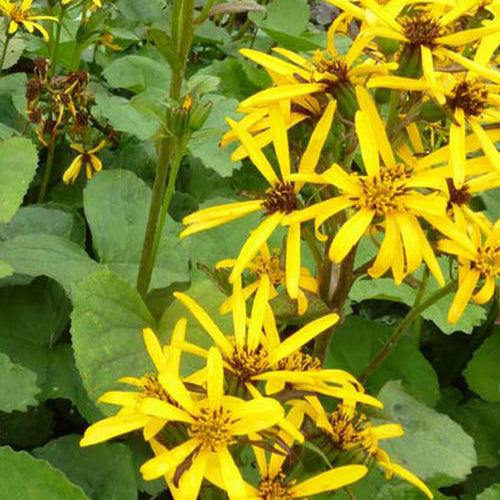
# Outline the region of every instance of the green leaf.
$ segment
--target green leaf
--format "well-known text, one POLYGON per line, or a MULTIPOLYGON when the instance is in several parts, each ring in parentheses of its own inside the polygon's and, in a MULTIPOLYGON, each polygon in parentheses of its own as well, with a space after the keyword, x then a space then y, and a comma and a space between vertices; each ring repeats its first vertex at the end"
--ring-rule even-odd
POLYGON ((44 386, 44 399, 64 398, 69 400, 75 405, 82 416, 89 422, 93 422, 99 420, 102 416, 102 414, 88 396, 79 373, 76 367, 72 347, 69 343, 57 344, 53 349, 48 351, 48 362, 46 378, 44 386))
POLYGON ((54 281, 40 278, 27 285, 21 286, 11 286, 0 288, 0 316, 2 320, 0 324, 0 336, 10 336, 25 340, 33 344, 43 346, 53 344, 62 332, 69 320, 70 304, 61 286, 54 281))
MULTIPOLYGON (((145 183, 131 172, 119 169, 111 171, 105 171, 94 177, 88 184, 84 192, 84 209, 92 234, 93 244, 101 262, 125 279, 131 285, 135 286, 141 255, 151 197, 151 191, 145 183)), ((179 240, 178 235, 182 227, 167 215, 163 230, 151 283, 151 288, 163 288, 174 282, 189 280, 188 259, 188 242, 179 240)))
POLYGON ((91 500, 109 500, 114 498, 122 500, 137 500, 137 488, 131 451, 123 444, 117 443, 105 443, 80 449, 79 442, 82 436, 72 435, 67 435, 51 441, 44 446, 33 450, 33 455, 50 463, 52 467, 58 469, 64 473, 70 481, 81 487, 91 500))
POLYGON ((297 36, 304 32, 308 25, 310 14, 310 9, 306 0, 294 0, 292 9, 289 0, 276 0, 266 7, 267 15, 260 13, 253 13, 249 14, 250 19, 259 27, 265 29, 272 30, 297 36))
POLYGON ((23 451, 17 452, 8 447, 0 447, 0 476, 2 480, 2 496, 9 499, 22 498, 28 498, 40 500, 90 500, 80 487, 71 483, 62 472, 54 468, 45 461, 37 459, 23 451))
POLYGON ((169 36, 163 31, 158 29, 149 29, 147 33, 149 39, 154 42, 155 47, 162 56, 168 63, 172 71, 179 71, 179 61, 177 56, 172 46, 171 40, 169 36))
POLYGON ((18 448, 30 448, 41 445, 49 440, 53 434, 54 428, 54 423, 53 412, 43 405, 31 406, 24 412, 17 411, 6 413, 0 411, 0 445, 9 445, 18 448))
POLYGON ((473 439, 465 433, 462 427, 445 415, 441 414, 419 402, 403 390, 400 381, 391 381, 386 383, 377 396, 384 405, 384 413, 402 426, 405 431, 404 437, 380 441, 380 445, 391 457, 392 461, 402 464, 413 473, 425 480, 432 480, 441 486, 455 484, 465 479, 477 462, 473 439))
POLYGON ((477 496, 477 500, 500 500, 500 484, 494 484, 488 488, 482 492, 482 493, 477 496))
MULTIPOLYGON (((376 393, 389 380, 402 380, 405 389, 420 401, 430 406, 434 406, 440 398, 439 387, 437 376, 432 366, 421 353, 413 341, 407 337, 403 337, 393 351, 370 377, 366 385, 369 392, 376 393)), ((326 366, 343 369, 358 377, 389 339, 393 329, 378 322, 350 315, 346 317, 344 322, 334 333, 326 366)))
POLYGON ((11 266, 7 263, 2 261, 0 261, 0 278, 2 278, 10 276, 13 274, 13 270, 11 266))
POLYGON ((487 403, 478 399, 474 399, 462 405, 457 406, 448 410, 447 413, 463 427, 466 432, 474 438, 475 447, 478 457, 478 465, 492 468, 500 465, 500 403, 487 403))
MULTIPOLYGON (((4 95, 9 97, 18 113, 24 114, 27 107, 26 92, 25 92, 27 80, 26 72, 18 72, 17 73, 7 74, 3 75, 0 81, 0 95, 4 95)), ((2 119, 5 123, 4 117, 2 119)))
POLYGON ((464 376, 470 388, 475 392, 480 395, 483 400, 490 402, 500 402, 500 326, 496 326, 491 336, 487 338, 479 348, 475 352, 472 358, 469 362, 464 372, 464 376))
MULTIPOLYGON (((188 317, 188 322, 186 334, 186 339, 190 342, 198 346, 207 348, 214 345, 210 337, 188 310, 180 301, 174 300, 166 309, 159 323, 159 330, 162 334, 162 338, 168 341, 175 324, 182 317, 188 317)), ((183 292, 193 299, 197 301, 219 327, 224 334, 231 335, 233 331, 231 315, 220 315, 218 311, 219 306, 225 298, 224 294, 217 289, 213 283, 207 280, 203 280, 196 283, 187 290, 183 292)), ((187 375, 204 366, 204 362, 195 356, 185 354, 183 357, 183 374, 187 375)))
MULTIPOLYGON (((99 272, 90 276, 79 285, 73 301, 72 326, 72 335, 76 364, 90 398, 93 402, 105 392, 118 386, 117 380, 124 376, 141 376, 151 371, 153 367, 145 348, 141 332, 145 326, 155 327, 155 322, 137 291, 121 278, 112 272, 99 272)), ((113 409, 108 406, 104 411, 113 414, 113 409)))
POLYGON ((236 111, 238 105, 238 101, 218 95, 212 95, 208 98, 213 104, 213 109, 202 129, 194 133, 189 144, 189 148, 194 157, 199 157, 205 166, 214 170, 222 176, 226 177, 231 175, 233 171, 241 166, 241 161, 233 162, 230 159, 231 151, 237 147, 236 143, 221 149, 218 145, 223 135, 229 129, 224 119, 227 117, 235 119, 239 119, 239 115, 236 111))
POLYGON ((125 19, 136 20, 146 23, 150 23, 162 16, 162 12, 165 7, 163 0, 149 0, 146 2, 138 2, 135 0, 118 0, 116 3, 117 8, 119 9, 125 19))
MULTIPOLYGON (((17 63, 23 52, 26 44, 24 38, 16 36, 11 38, 8 44, 5 59, 2 66, 1 70, 5 70, 13 66, 17 63)), ((0 42, 0 51, 3 51, 5 42, 5 38, 3 36, 0 42)))
POLYGON ((30 234, 18 236, 10 240, 0 243, 0 260, 6 261, 16 273, 25 274, 32 276, 45 275, 59 282, 70 296, 79 282, 93 272, 99 270, 100 265, 89 257, 83 248, 75 243, 59 236, 44 234, 30 234))
MULTIPOLYGON (((451 292, 440 300, 422 312, 423 318, 434 322, 443 333, 450 334, 456 331, 467 333, 471 333, 474 327, 480 325, 486 316, 485 310, 481 307, 473 303, 469 303, 460 320, 454 324, 449 323, 447 319, 447 315, 455 293, 451 292)), ((349 297, 353 301, 358 302, 369 299, 376 299, 389 300, 403 303, 411 307, 414 302, 416 294, 416 290, 410 286, 404 283, 398 286, 394 284, 393 280, 388 278, 382 278, 380 279, 361 279, 356 281, 350 292, 349 297)), ((434 292, 438 289, 438 285, 432 277, 429 280, 426 292, 422 300, 424 301, 434 292)))
POLYGON ((0 202, 0 222, 6 222, 11 219, 21 204, 24 196, 36 171, 37 165, 37 153, 36 148, 30 140, 25 138, 13 137, 0 143, 0 191, 1 195, 0 202))
POLYGON ((482 198, 486 206, 486 213, 490 219, 490 220, 495 221, 500 217, 500 187, 495 189, 489 190, 481 194, 481 198, 482 198))
POLYGON ((34 234, 50 234, 70 239, 76 242, 83 242, 84 232, 83 222, 76 218, 72 212, 53 207, 41 206, 32 205, 20 208, 9 222, 5 224, 0 224, 0 240, 9 239, 13 238, 19 235, 34 234))
POLYGON ((29 370, 17 364, 12 363, 7 355, 0 353, 0 379, 2 382, 2 389, 0 392, 0 411, 10 412, 14 410, 26 410, 28 406, 33 405, 37 406, 38 402, 34 396, 40 392, 39 388, 36 384, 36 374, 29 370))
POLYGON ((157 122, 134 107, 130 101, 122 97, 114 96, 104 92, 96 92, 96 104, 93 109, 97 116, 106 118, 117 131, 130 133, 141 140, 146 140, 152 137, 155 133, 158 127, 157 122))
POLYGON ((221 61, 216 61, 199 71, 196 75, 214 75, 220 79, 219 88, 221 93, 226 97, 241 100, 261 90, 265 87, 270 85, 270 79, 266 72, 245 60, 228 57, 221 61))
POLYGON ((169 88, 171 74, 169 68, 165 65, 146 57, 137 55, 128 55, 116 60, 103 70, 103 75, 112 88, 122 88, 130 90, 137 93, 145 90, 149 87, 154 87, 165 90, 169 88))

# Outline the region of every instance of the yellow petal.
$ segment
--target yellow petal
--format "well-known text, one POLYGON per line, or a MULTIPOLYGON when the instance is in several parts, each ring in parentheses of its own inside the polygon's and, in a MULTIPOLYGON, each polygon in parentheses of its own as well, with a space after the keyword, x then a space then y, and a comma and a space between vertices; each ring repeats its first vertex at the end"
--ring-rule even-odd
POLYGON ((433 499, 433 494, 425 484, 420 479, 400 465, 394 463, 378 462, 379 465, 390 472, 395 474, 421 490, 428 498, 433 499))
POLYGON ((287 129, 283 112, 279 102, 276 102, 270 105, 269 109, 271 124, 271 129, 273 136, 274 147, 278 161, 282 177, 282 179, 287 179, 290 174, 290 159, 289 150, 287 129))
POLYGON ((329 258, 337 263, 341 262, 351 250, 356 243, 357 243, 371 223, 375 213, 373 210, 361 209, 354 215, 345 222, 336 235, 330 246, 329 253, 329 258))
POLYGON ((264 176, 271 186, 278 182, 278 179, 271 165, 262 151, 255 142, 254 138, 236 122, 228 118, 227 120, 228 124, 232 127, 238 137, 244 146, 247 152, 249 157, 262 175, 264 176))
POLYGON ((223 390, 224 380, 224 375, 222 359, 220 352, 217 347, 211 347, 209 350, 207 362, 207 394, 210 408, 213 410, 218 410, 221 405, 224 389, 223 390))
POLYGON ((174 292, 173 296, 183 303, 193 315, 214 341, 228 359, 231 357, 233 350, 232 345, 202 307, 194 300, 182 293, 178 292, 174 292))
POLYGON ((379 156, 377 144, 377 140, 373 134, 371 126, 371 117, 361 111, 357 111, 355 115, 355 125, 364 166, 366 171, 367 175, 378 178, 380 170, 379 156))
POLYGON ((402 238, 406 258, 407 268, 407 273, 412 273, 421 265, 422 258, 419 233, 415 226, 419 224, 413 216, 413 219, 410 215, 404 214, 395 214, 397 224, 398 224, 402 238))
POLYGON ((394 215, 388 214, 385 219, 385 235, 374 263, 368 271, 369 275, 374 278, 378 278, 381 276, 390 268, 393 261, 394 251, 398 244, 399 232, 396 228, 396 221, 394 215))
POLYGON ((348 465, 346 466, 338 467, 316 475, 290 488, 290 492, 293 497, 303 497, 341 488, 357 481, 367 474, 368 470, 366 466, 360 465, 348 465))
POLYGON ((182 223, 185 225, 220 219, 230 217, 237 218, 260 209, 262 208, 262 203, 259 199, 250 201, 238 202, 206 208, 193 213, 183 218, 182 223))
POLYGON ((252 351, 256 349, 260 343, 260 340, 262 332, 264 318, 268 304, 270 289, 270 281, 268 276, 265 274, 261 277, 252 308, 250 321, 248 329, 247 344, 249 350, 252 351))
POLYGON ((87 446, 99 443, 143 427, 147 424, 150 419, 151 418, 147 415, 137 413, 131 415, 110 417, 96 423, 87 428, 82 439, 80 441, 80 446, 87 446))
POLYGON ((301 258, 300 254, 301 248, 301 230, 300 223, 294 223, 289 226, 288 231, 286 249, 286 286, 289 296, 293 299, 297 298, 299 287, 300 266, 301 258))
POLYGON ((153 362, 158 372, 167 371, 167 362, 163 354, 161 346, 155 334, 151 328, 145 328, 142 330, 144 342, 149 355, 153 362))
POLYGON ((457 322, 460 318, 471 297, 480 275, 480 271, 470 270, 465 276, 464 280, 459 285, 448 314, 448 321, 453 324, 457 322))
MULTIPOLYGON (((376 146, 386 166, 390 166, 395 165, 395 160, 392 149, 386 134, 385 127, 380 117, 374 102, 369 92, 364 88, 360 86, 356 86, 356 94, 359 106, 364 115, 369 118, 369 124, 371 127, 372 134, 376 139, 376 146)), ((377 175, 377 174, 369 172, 370 175, 377 175)))
POLYGON ((338 314, 332 313, 312 321, 301 328, 285 340, 273 350, 272 354, 273 360, 278 361, 288 356, 299 349, 308 342, 315 337, 338 322, 339 318, 338 314))
POLYGON ((483 286, 473 297, 474 301, 479 304, 487 303, 491 298, 494 294, 495 290, 495 281, 492 276, 488 276, 485 281, 483 286))
POLYGON ((324 91, 327 88, 325 84, 311 83, 283 85, 267 89, 257 93, 250 97, 240 103, 239 109, 244 112, 247 109, 253 109, 254 107, 265 106, 277 101, 292 99, 296 97, 304 96, 324 91))
POLYGON ((149 415, 168 420, 190 423, 193 421, 192 417, 185 411, 165 401, 158 399, 148 397, 144 398, 140 406, 141 411, 149 415))
POLYGON ((497 148, 493 142, 488 135, 488 134, 475 119, 469 119, 469 123, 473 131, 481 144, 483 151, 494 167, 496 171, 500 173, 500 154, 497 148))
POLYGON ((247 491, 242 477, 240 472, 227 448, 225 446, 217 452, 217 456, 221 473, 229 499, 232 500, 243 500, 247 499, 247 491))
POLYGON ((250 434, 262 431, 276 424, 284 418, 284 409, 277 400, 265 397, 260 398, 247 401, 237 406, 234 410, 235 414, 238 416, 238 420, 231 425, 231 433, 234 435, 250 434))

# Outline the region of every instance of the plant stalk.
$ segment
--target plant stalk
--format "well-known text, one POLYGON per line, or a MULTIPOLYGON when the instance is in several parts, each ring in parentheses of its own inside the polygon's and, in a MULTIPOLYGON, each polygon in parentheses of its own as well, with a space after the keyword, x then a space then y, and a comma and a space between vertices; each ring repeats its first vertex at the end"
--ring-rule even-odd
POLYGON ((448 294, 456 286, 456 281, 452 281, 444 287, 438 290, 428 297, 430 298, 419 304, 417 303, 417 299, 419 299, 419 294, 417 294, 415 304, 398 326, 393 332, 388 342, 373 359, 363 372, 359 378, 360 383, 365 383, 369 377, 393 351, 404 333, 406 332, 413 322, 422 312, 448 294))

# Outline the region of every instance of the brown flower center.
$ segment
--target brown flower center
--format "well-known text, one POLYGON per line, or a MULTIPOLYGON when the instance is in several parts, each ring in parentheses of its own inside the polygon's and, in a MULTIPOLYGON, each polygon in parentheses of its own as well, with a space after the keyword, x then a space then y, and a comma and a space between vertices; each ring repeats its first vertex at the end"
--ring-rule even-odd
POLYGON ((409 45, 424 45, 429 47, 433 47, 435 38, 442 36, 443 30, 438 20, 427 14, 420 13, 415 17, 406 19, 401 22, 404 30, 404 34, 409 40, 409 45))
POLYGON ((447 210, 451 209, 453 203, 460 206, 468 204, 471 197, 469 190, 469 186, 465 183, 462 188, 457 189, 454 184, 452 178, 447 178, 446 180, 449 193, 449 199, 447 207, 447 210))
POLYGON ((288 485, 284 482, 285 477, 283 473, 281 473, 274 478, 268 477, 264 478, 260 481, 258 489, 259 493, 259 497, 265 500, 291 500, 295 497, 288 491, 289 487, 295 483, 295 481, 291 481, 288 485))
POLYGON ((487 106, 488 92, 484 85, 478 81, 464 81, 457 84, 453 89, 453 97, 449 97, 447 101, 448 105, 454 110, 457 108, 462 108, 466 116, 479 116, 487 106))
POLYGON ((273 187, 267 190, 264 202, 262 207, 266 210, 267 216, 277 212, 288 214, 295 210, 298 204, 296 195, 293 184, 289 182, 282 182, 280 181, 273 187))
POLYGON ((303 353, 300 351, 296 351, 291 354, 285 358, 281 359, 278 363, 278 370, 297 371, 302 372, 313 371, 321 369, 321 360, 308 354, 303 353))
POLYGON ((390 179, 390 175, 383 179, 383 174, 380 179, 376 177, 360 179, 363 191, 363 195, 356 199, 355 203, 358 208, 364 208, 375 211, 379 215, 384 215, 399 211, 405 211, 405 205, 402 197, 408 192, 408 188, 397 179, 390 179))
POLYGON ((235 346, 234 352, 230 364, 239 380, 245 382, 254 376, 264 372, 269 366, 269 354, 263 346, 259 345, 255 350, 249 350, 247 346, 235 346))

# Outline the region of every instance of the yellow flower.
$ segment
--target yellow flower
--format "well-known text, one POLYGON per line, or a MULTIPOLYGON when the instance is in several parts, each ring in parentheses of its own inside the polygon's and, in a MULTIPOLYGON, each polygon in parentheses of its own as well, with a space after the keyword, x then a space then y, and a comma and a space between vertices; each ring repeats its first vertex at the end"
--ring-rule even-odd
MULTIPOLYGON (((250 262, 245 266, 256 279, 242 290, 243 296, 246 300, 255 293, 263 276, 266 274, 271 284, 269 298, 271 299, 277 296, 279 293, 277 289, 285 284, 285 272, 282 261, 279 248, 273 249, 273 253, 270 252, 267 244, 264 244, 259 250, 259 254, 250 262)), ((306 290, 314 294, 318 293, 318 280, 312 276, 306 268, 300 267, 299 287, 297 299, 299 316, 304 314, 307 309, 308 303, 307 297, 303 290, 306 290)), ((224 301, 220 307, 220 313, 225 314, 232 310, 233 304, 233 296, 231 296, 224 301)), ((216 269, 227 268, 231 268, 237 263, 237 259, 225 259, 216 264, 216 269)))
POLYGON ((95 147, 87 151, 83 146, 75 143, 71 144, 70 147, 80 153, 72 162, 63 175, 63 180, 66 184, 74 182, 77 178, 82 167, 85 166, 87 178, 91 179, 93 175, 93 171, 101 171, 102 167, 102 161, 94 154, 104 148, 106 144, 106 140, 101 140, 101 142, 95 147))
POLYGON ((329 415, 325 412, 319 401, 309 401, 314 404, 304 405, 304 410, 318 428, 317 434, 311 437, 312 443, 316 439, 322 443, 322 449, 328 457, 330 450, 336 455, 335 450, 349 452, 351 457, 358 462, 363 461, 369 463, 371 459, 375 459, 376 463, 386 471, 386 476, 389 480, 393 475, 397 475, 418 488, 432 500, 433 495, 427 486, 420 479, 400 465, 392 462, 388 454, 378 446, 379 440, 398 437, 404 434, 403 428, 397 424, 385 424, 374 426, 364 414, 358 412, 352 400, 346 399, 343 403, 338 405, 337 409, 329 415))
MULTIPOLYGON (((171 406, 176 403, 166 392, 159 379, 159 375, 166 374, 168 378, 179 379, 180 352, 178 348, 171 346, 167 346, 162 350, 157 338, 150 328, 143 329, 144 343, 158 373, 145 375, 139 378, 133 377, 123 377, 118 381, 135 387, 140 392, 120 391, 108 391, 99 398, 99 402, 117 405, 122 407, 117 415, 102 420, 90 426, 85 432, 84 436, 80 442, 80 446, 87 446, 102 442, 137 429, 143 429, 144 440, 150 440, 167 424, 168 418, 151 416, 141 410, 141 403, 147 398, 153 398, 162 401, 171 406)), ((177 342, 181 342, 184 338, 186 319, 180 319, 175 326, 172 338, 177 342)))
MULTIPOLYGON (((185 305, 213 340, 222 353, 226 368, 236 379, 237 385, 246 387, 250 393, 258 380, 266 381, 266 393, 272 394, 282 390, 287 383, 297 390, 309 391, 343 399, 346 389, 350 395, 355 387, 354 398, 365 403, 380 406, 380 402, 362 393, 362 387, 356 379, 343 370, 322 369, 320 360, 301 351, 302 347, 318 335, 337 323, 339 318, 337 314, 329 314, 308 323, 281 342, 272 310, 268 303, 270 288, 269 278, 265 274, 261 279, 255 297, 249 321, 247 321, 245 302, 239 281, 235 283, 233 297, 233 336, 228 339, 198 303, 186 295, 177 292, 173 295, 185 305)), ((183 351, 204 357, 208 356, 207 351, 190 343, 184 342, 178 345, 183 351)), ((203 371, 197 375, 193 374, 192 378, 208 376, 203 371)))
MULTIPOLYGON (((179 406, 179 415, 172 419, 180 422, 187 432, 187 438, 179 445, 156 456, 142 465, 141 472, 147 481, 162 476, 175 477, 174 485, 181 491, 183 500, 195 500, 198 496, 202 481, 207 474, 208 463, 217 470, 223 479, 224 485, 230 499, 246 499, 245 484, 240 472, 231 455, 230 446, 237 443, 240 436, 256 435, 270 429, 284 419, 284 410, 278 401, 263 397, 247 401, 224 395, 224 377, 222 357, 218 349, 214 347, 209 350, 206 369, 208 374, 206 386, 207 396, 200 399, 194 399, 183 384, 170 387, 170 396, 175 398, 179 406)), ((170 419, 172 414, 170 404, 156 399, 145 399, 142 405, 144 411, 158 418, 170 419)))
MULTIPOLYGON (((287 291, 292 299, 296 299, 299 292, 301 223, 287 223, 288 217, 298 209, 299 205, 298 195, 303 185, 302 181, 293 183, 290 179, 292 165, 290 159, 288 140, 283 111, 277 102, 270 109, 271 127, 275 152, 279 163, 280 173, 279 177, 253 137, 237 123, 228 119, 228 122, 233 128, 253 163, 270 185, 262 199, 241 202, 207 208, 189 215, 183 219, 183 223, 188 226, 181 234, 181 238, 186 236, 233 220, 253 212, 262 211, 264 215, 263 221, 253 230, 241 249, 229 278, 231 283, 238 277, 278 226, 285 226, 288 231, 286 244, 285 277, 287 291)), ((331 101, 328 105, 313 133, 299 163, 298 170, 306 181, 310 172, 314 171, 319 159, 323 145, 329 132, 335 109, 335 102, 331 101)))
MULTIPOLYGON (((332 184, 342 194, 306 208, 290 216, 291 223, 314 217, 317 237, 321 239, 327 239, 317 230, 324 221, 345 209, 352 208, 356 211, 337 231, 329 249, 329 258, 337 263, 341 262, 370 227, 377 230, 383 227, 385 236, 374 263, 368 272, 373 277, 380 277, 391 268, 396 283, 401 283, 404 277, 418 268, 424 260, 439 283, 444 286, 444 279, 435 255, 416 217, 422 216, 439 229, 442 224, 451 224, 446 217, 446 200, 437 194, 424 195, 416 188, 435 188, 445 182, 426 172, 414 172, 414 165, 397 163, 383 123, 367 90, 357 86, 356 91, 361 110, 356 113, 355 124, 366 175, 349 174, 336 164, 322 174, 316 176, 316 182, 332 184), (383 161, 381 166, 379 154, 383 161)), ((300 179, 300 174, 291 177, 300 179)))
MULTIPOLYGON (((445 103, 445 97, 437 84, 433 57, 448 58, 470 69, 474 69, 486 78, 490 77, 494 71, 449 50, 445 47, 460 47, 497 32, 500 28, 500 20, 494 20, 484 27, 463 30, 456 21, 469 10, 477 1, 466 1, 449 8, 439 3, 424 3, 415 8, 411 0, 404 2, 391 2, 383 7, 374 0, 360 0, 363 9, 348 0, 326 0, 358 18, 366 20, 371 27, 362 31, 357 37, 351 49, 362 48, 373 39, 379 37, 404 42, 400 62, 400 76, 404 76, 405 66, 416 59, 419 73, 423 75, 433 95, 441 105, 445 103)), ((500 83, 500 76, 496 76, 493 81, 500 83)))
POLYGON ((8 0, 0 0, 0 10, 4 15, 10 19, 8 34, 11 35, 15 33, 21 23, 27 31, 31 33, 36 29, 41 33, 46 43, 49 39, 49 35, 43 26, 35 21, 44 20, 58 21, 56 17, 52 16, 37 15, 33 15, 30 9, 33 0, 23 0, 20 6, 12 3, 8 0))
POLYGON ((442 251, 457 256, 458 260, 458 288, 448 314, 448 321, 455 324, 460 318, 471 297, 477 304, 482 304, 491 299, 495 290, 495 279, 500 276, 500 221, 499 219, 491 229, 469 224, 465 227, 461 227, 456 232, 445 234, 450 239, 443 239, 438 242, 438 248, 442 251), (481 282, 479 290, 475 291, 477 286, 481 282), (481 228, 486 236, 481 235, 481 228))

